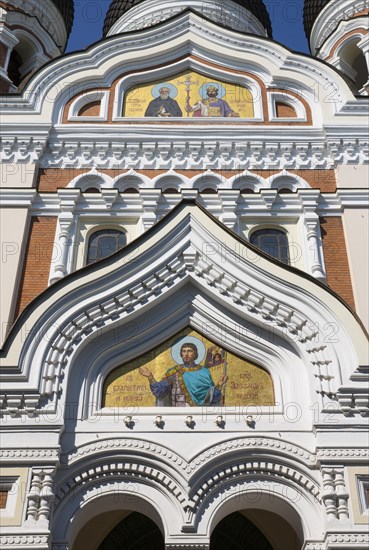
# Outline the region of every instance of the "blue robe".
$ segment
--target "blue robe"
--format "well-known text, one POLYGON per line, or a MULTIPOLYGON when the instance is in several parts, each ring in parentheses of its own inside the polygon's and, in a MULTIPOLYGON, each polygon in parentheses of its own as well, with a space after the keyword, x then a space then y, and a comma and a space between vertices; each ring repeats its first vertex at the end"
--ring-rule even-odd
POLYGON ((205 367, 197 365, 191 367, 187 367, 183 365, 177 365, 167 371, 162 381, 150 384, 150 388, 153 394, 157 399, 157 405, 171 406, 169 398, 171 394, 173 381, 173 377, 177 375, 180 383, 181 389, 186 399, 186 403, 193 406, 213 405, 220 404, 221 400, 221 391, 215 387, 209 370, 205 367))

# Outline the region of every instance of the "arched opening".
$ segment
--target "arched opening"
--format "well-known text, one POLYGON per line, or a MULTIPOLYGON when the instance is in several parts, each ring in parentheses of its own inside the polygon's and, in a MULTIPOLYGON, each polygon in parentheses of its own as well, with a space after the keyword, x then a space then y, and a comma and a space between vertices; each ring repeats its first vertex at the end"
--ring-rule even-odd
POLYGON ((22 56, 15 50, 13 50, 10 57, 8 68, 8 75, 13 84, 18 87, 20 84, 22 79, 20 69, 23 64, 22 56))
POLYGON ((201 191, 201 194, 217 194, 217 190, 212 188, 206 188, 201 191))
POLYGON ((278 194, 290 194, 294 192, 289 188, 285 187, 281 187, 283 188, 278 189, 278 194))
POLYGON ((129 514, 114 527, 97 548, 99 550, 164 550, 165 547, 164 538, 160 530, 153 520, 138 512, 134 512, 129 514))
POLYGON ((124 232, 116 229, 102 229, 94 232, 90 237, 88 243, 88 247, 86 263, 88 265, 92 264, 111 255, 124 247, 126 243, 126 236, 124 232))
POLYGON ((282 230, 271 228, 265 228, 254 231, 250 238, 250 243, 265 253, 287 265, 290 265, 289 248, 287 235, 282 230))
POLYGON ((269 541, 261 531, 242 513, 238 512, 234 512, 221 520, 215 528, 212 534, 210 542, 210 550, 243 550, 247 548, 254 550, 274 550, 269 541))
POLYGON ((355 39, 346 43, 340 52, 339 56, 341 61, 342 69, 354 82, 357 89, 359 90, 368 82, 368 69, 364 53, 356 44, 360 41, 360 37, 356 37, 355 39))
POLYGON ((173 188, 167 188, 163 190, 162 193, 166 195, 169 194, 179 194, 179 191, 177 189, 173 188))
POLYGON ((280 516, 274 513, 264 510, 258 510, 250 509, 233 512, 222 519, 216 526, 211 536, 210 543, 210 550, 244 550, 245 548, 255 550, 300 550, 301 543, 296 533, 289 523, 280 516))
POLYGON ((106 482, 99 486, 98 482, 89 485, 88 489, 81 487, 82 495, 78 490, 72 499, 68 494, 57 513, 51 528, 54 541, 61 540, 68 542, 68 547, 72 550, 112 550, 116 549, 133 550, 164 550, 164 539, 166 530, 163 524, 161 510, 168 508, 168 516, 172 515, 170 505, 160 493, 151 487, 136 484, 132 479, 126 482, 116 481, 109 486, 106 482), (140 493, 141 490, 146 494, 144 498, 140 493))
POLYGON ((165 546, 163 534, 155 521, 146 514, 147 510, 140 511, 115 509, 98 515, 87 521, 79 531, 71 547, 72 550, 109 550, 164 550, 165 546))
POLYGON ((128 194, 139 194, 139 193, 138 189, 137 189, 133 187, 130 187, 125 189, 121 192, 123 193, 128 194))

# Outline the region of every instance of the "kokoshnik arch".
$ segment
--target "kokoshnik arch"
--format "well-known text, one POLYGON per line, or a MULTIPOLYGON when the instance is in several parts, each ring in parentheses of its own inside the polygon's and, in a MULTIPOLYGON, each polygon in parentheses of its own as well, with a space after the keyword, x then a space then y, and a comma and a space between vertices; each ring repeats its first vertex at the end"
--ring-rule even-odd
POLYGON ((112 0, 100 40, 85 51, 63 55, 73 21, 74 2, 8 0, 0 3, 1 166, 1 412, 3 416, 0 482, 0 546, 44 550, 194 549, 341 550, 367 548, 369 470, 367 466, 368 364, 368 137, 368 1, 304 1, 305 27, 312 55, 294 53, 272 39, 272 23, 262 0, 176 0, 112 0))

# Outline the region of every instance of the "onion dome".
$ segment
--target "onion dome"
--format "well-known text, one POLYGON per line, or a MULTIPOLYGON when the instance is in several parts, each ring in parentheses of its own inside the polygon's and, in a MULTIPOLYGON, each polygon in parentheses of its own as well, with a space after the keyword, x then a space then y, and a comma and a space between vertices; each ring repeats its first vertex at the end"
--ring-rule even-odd
POLYGON ((334 0, 305 0, 304 5, 304 25, 306 36, 309 38, 316 19, 319 14, 327 4, 334 0))
MULTIPOLYGON (((107 36, 116 22, 130 10, 145 1, 149 4, 149 0, 112 0, 111 4, 106 16, 103 31, 103 36, 107 36)), ((269 15, 264 3, 263 0, 231 0, 236 4, 237 4, 250 13, 256 18, 261 26, 265 29, 267 36, 272 37, 272 29, 269 15)), ((200 11, 207 16, 206 10, 197 8, 196 2, 192 1, 193 2, 185 2, 186 6, 183 7, 190 7, 196 11, 200 11)), ((219 11, 219 5, 212 8, 213 12, 219 11)), ((163 4, 165 4, 165 0, 162 1, 161 9, 163 12, 163 4)), ((162 21, 168 17, 162 16, 162 21)), ((156 17, 155 22, 161 22, 156 17)), ((184 2, 178 1, 178 5, 184 2)), ((226 4, 226 0, 224 0, 224 5, 226 4)), ((172 1, 170 5, 174 5, 172 1)))
POLYGON ((64 20, 68 36, 69 36, 72 28, 74 17, 74 0, 52 0, 53 3, 59 11, 62 16, 64 20))

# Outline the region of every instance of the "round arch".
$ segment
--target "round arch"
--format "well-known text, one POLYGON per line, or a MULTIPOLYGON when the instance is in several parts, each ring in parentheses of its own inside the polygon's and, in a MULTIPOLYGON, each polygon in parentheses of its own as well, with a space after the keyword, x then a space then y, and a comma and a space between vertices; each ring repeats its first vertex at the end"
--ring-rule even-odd
POLYGON ((174 532, 179 531, 183 521, 180 509, 174 498, 169 498, 169 492, 157 484, 141 483, 133 478, 123 476, 101 477, 86 482, 87 475, 85 471, 80 475, 79 483, 68 492, 64 493, 60 500, 56 502, 56 507, 50 527, 54 544, 66 544, 74 550, 83 550, 86 546, 86 535, 97 544, 100 544, 112 529, 123 519, 133 512, 138 512, 146 516, 155 523, 164 537, 168 537, 174 532), (102 526, 98 519, 102 517, 102 509, 107 523, 102 526), (79 545, 83 539, 84 546, 79 545))
MULTIPOLYGON (((308 539, 319 540, 323 527, 321 508, 315 497, 306 490, 292 482, 288 483, 283 480, 271 479, 262 476, 256 477, 250 476, 250 479, 244 480, 237 483, 231 479, 220 485, 217 491, 204 500, 202 504, 202 514, 198 526, 198 533, 206 535, 210 538, 216 527, 224 518, 235 512, 242 512, 257 525, 262 526, 261 519, 264 514, 278 516, 294 531, 301 548, 308 539)), ((278 541, 278 550, 285 550, 283 539, 278 541)), ((273 537, 273 533, 264 529, 263 532, 269 539, 273 537)))
POLYGON ((113 181, 111 177, 95 170, 91 170, 89 173, 80 175, 73 179, 67 186, 69 188, 80 188, 81 192, 85 192, 86 190, 95 189, 98 191, 105 187, 112 187, 113 181))

